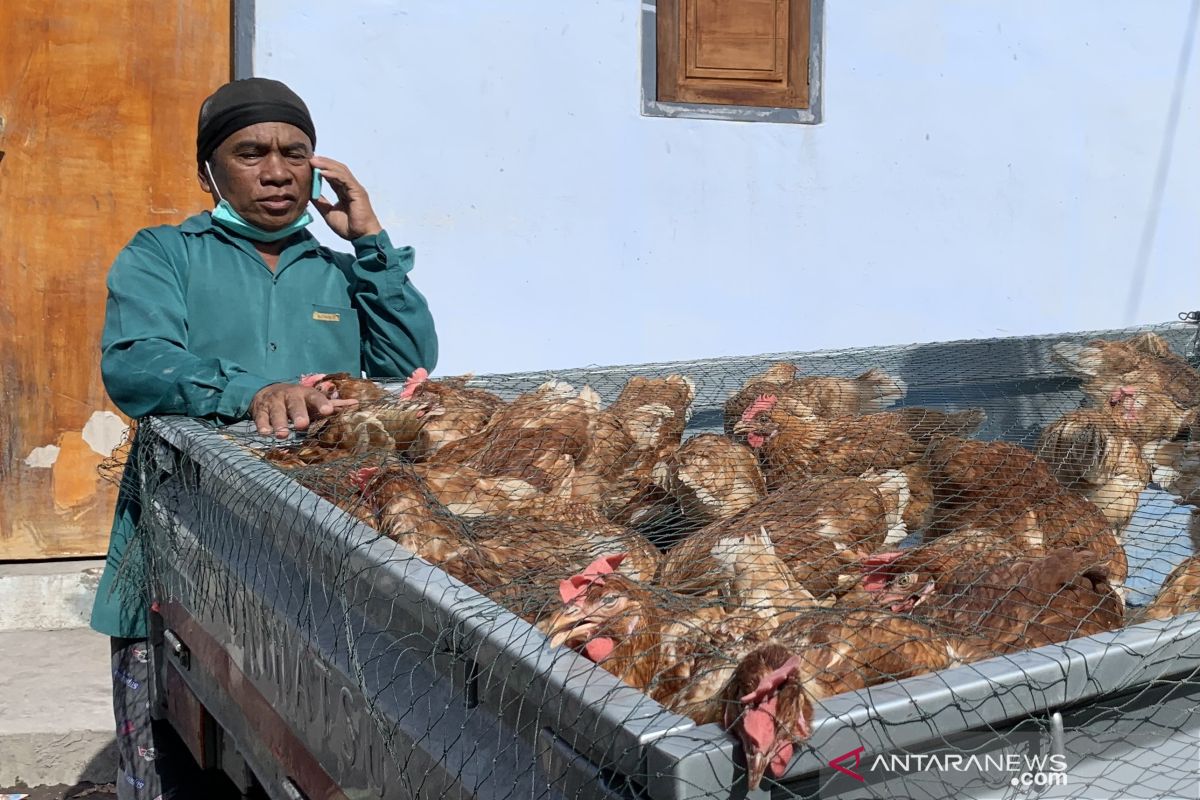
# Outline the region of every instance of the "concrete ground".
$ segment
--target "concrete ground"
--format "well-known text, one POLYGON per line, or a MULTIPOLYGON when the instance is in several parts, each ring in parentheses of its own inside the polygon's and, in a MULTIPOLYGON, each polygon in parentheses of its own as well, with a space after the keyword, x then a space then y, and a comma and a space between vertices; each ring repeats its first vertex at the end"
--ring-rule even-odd
POLYGON ((108 639, 86 628, 102 565, 101 561, 60 561, 54 562, 0 564, 0 651, 5 657, 4 669, 0 669, 0 786, 73 786, 83 781, 103 785, 114 780, 116 763, 108 639))
POLYGON ((108 639, 85 628, 48 631, 0 631, 0 649, 7 663, 0 673, 0 785, 73 784, 80 781, 105 783, 114 779, 116 763, 108 639))
MULTIPOLYGON (((0 800, 26 794, 25 800, 113 800, 117 765, 108 638, 90 630, 87 626, 103 562, 76 560, 32 563, 0 563, 0 652, 6 660, 0 671, 0 788, 0 800)), ((182 800, 234 800, 241 797, 221 775, 197 772, 182 800)))

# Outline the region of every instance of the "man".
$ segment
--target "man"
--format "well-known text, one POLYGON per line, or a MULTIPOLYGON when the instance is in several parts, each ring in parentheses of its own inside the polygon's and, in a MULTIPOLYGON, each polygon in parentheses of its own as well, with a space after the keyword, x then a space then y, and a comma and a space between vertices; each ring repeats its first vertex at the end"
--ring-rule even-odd
MULTIPOLYGON (((226 83, 200 108, 197 141, 198 180, 217 207, 172 226, 142 229, 117 257, 109 273, 106 318, 101 344, 103 381, 113 402, 130 417, 173 413, 228 421, 250 417, 261 434, 282 438, 354 401, 334 400, 297 382, 301 373, 342 371, 392 377, 408 376, 418 367, 433 369, 437 356, 436 333, 425 299, 407 279, 414 262, 412 248, 395 248, 376 217, 365 189, 342 163, 314 154, 315 128, 304 102, 281 82, 257 78, 226 83), (353 244, 354 255, 328 251, 307 232, 309 200, 333 231, 353 244), (314 170, 319 170, 337 201, 313 192, 314 170)), ((92 616, 92 628, 113 638, 114 705, 121 761, 117 793, 123 798, 173 797, 175 764, 150 722, 147 610, 142 586, 116 576, 127 554, 135 560, 132 537, 140 512, 134 489, 121 489, 106 564, 92 616)), ((132 455, 124 486, 137 486, 132 455)))

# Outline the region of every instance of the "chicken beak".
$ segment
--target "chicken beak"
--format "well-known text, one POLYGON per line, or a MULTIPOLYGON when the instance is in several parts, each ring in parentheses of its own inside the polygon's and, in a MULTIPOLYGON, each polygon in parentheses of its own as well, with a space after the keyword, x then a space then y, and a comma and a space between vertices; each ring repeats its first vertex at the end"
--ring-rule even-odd
POLYGON ((551 648, 555 648, 564 644, 570 639, 572 634, 574 631, 573 627, 568 627, 556 632, 549 636, 549 644, 551 648))
POLYGON ((770 763, 771 759, 770 754, 766 752, 746 752, 747 785, 748 789, 753 791, 758 789, 770 763))
POLYGON ((913 596, 907 593, 895 592, 883 592, 877 596, 877 601, 879 605, 890 607, 900 604, 911 602, 913 596))
POLYGON ((550 647, 555 648, 573 640, 578 641, 586 640, 592 631, 596 628, 596 624, 586 618, 579 618, 576 613, 561 611, 553 616, 542 625, 538 625, 548 637, 550 647))

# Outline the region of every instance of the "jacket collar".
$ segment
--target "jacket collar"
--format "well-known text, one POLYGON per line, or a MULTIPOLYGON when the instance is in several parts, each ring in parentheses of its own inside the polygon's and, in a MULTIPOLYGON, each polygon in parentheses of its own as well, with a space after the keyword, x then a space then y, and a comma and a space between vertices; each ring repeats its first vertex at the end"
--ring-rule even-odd
MULTIPOLYGON (((234 234, 215 223, 209 211, 203 211, 184 220, 179 226, 181 233, 200 236, 211 235, 243 250, 258 258, 257 253, 249 240, 234 234)), ((288 238, 282 255, 287 254, 286 260, 290 262, 311 251, 315 251, 323 247, 308 230, 303 230, 288 238)))

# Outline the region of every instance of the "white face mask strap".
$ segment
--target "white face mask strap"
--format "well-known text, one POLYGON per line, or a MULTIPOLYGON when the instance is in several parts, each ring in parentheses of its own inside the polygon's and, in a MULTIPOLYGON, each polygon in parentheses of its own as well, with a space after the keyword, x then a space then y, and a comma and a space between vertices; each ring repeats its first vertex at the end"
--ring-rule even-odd
POLYGON ((220 202, 224 199, 216 183, 212 173, 210 163, 209 161, 205 161, 205 168, 210 181, 210 185, 217 194, 220 202))

